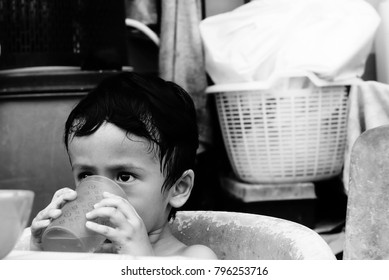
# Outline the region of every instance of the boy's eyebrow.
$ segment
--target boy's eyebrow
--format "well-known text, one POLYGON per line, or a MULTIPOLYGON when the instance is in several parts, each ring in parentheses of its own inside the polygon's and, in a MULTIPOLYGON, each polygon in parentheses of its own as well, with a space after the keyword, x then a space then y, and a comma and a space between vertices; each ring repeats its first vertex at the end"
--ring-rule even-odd
POLYGON ((91 170, 95 169, 94 168, 93 166, 85 164, 77 164, 71 163, 72 170, 74 170, 76 168, 91 170))
MULTIPOLYGON (((108 167, 108 168, 113 170, 122 169, 133 169, 142 170, 146 169, 145 167, 139 166, 132 163, 117 163, 106 166, 108 167)), ((74 163, 76 164, 72 164, 72 169, 79 168, 81 169, 92 170, 96 169, 96 167, 92 165, 79 163, 74 163)))
POLYGON ((141 166, 138 166, 134 164, 130 163, 127 164, 123 163, 119 163, 110 165, 109 164, 109 168, 112 169, 129 169, 127 168, 131 169, 144 170, 145 168, 141 166))

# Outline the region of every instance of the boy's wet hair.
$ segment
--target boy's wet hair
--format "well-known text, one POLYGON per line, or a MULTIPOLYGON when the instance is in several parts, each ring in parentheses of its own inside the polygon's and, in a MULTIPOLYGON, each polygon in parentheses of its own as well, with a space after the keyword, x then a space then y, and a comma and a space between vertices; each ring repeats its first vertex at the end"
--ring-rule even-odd
MULTIPOLYGON (((145 138, 150 142, 150 148, 160 160, 161 172, 166 176, 161 191, 170 189, 186 170, 194 168, 196 153, 199 144, 198 139, 198 131, 194 104, 188 93, 176 84, 154 77, 134 73, 124 72, 107 78, 79 102, 70 114, 65 125, 64 140, 67 151, 71 138, 92 135, 105 121, 113 124, 130 134, 145 138)), ((175 212, 173 208, 168 218, 174 217, 175 212)))

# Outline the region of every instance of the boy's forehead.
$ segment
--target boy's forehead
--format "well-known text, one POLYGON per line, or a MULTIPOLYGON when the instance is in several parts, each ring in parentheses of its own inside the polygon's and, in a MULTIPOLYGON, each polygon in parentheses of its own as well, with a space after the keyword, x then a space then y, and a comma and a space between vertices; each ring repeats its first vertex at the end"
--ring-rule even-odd
POLYGON ((82 136, 74 135, 74 133, 69 137, 68 144, 69 155, 82 152, 85 149, 91 149, 95 147, 97 152, 109 152, 109 151, 126 154, 127 150, 132 150, 134 153, 134 145, 137 152, 140 153, 147 154, 153 161, 159 161, 159 146, 154 142, 144 137, 138 136, 130 132, 127 132, 111 123, 103 123, 96 131, 89 135, 82 136))
POLYGON ((127 140, 125 141, 133 141, 135 142, 142 141, 143 143, 144 150, 155 160, 159 160, 159 146, 154 142, 150 140, 143 137, 142 137, 129 133, 128 132, 126 136, 127 140))

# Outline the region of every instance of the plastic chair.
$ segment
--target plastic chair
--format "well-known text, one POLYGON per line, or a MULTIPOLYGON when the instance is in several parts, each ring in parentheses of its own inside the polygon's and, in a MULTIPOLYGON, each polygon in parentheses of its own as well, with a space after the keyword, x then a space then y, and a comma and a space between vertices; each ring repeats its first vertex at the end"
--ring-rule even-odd
POLYGON ((354 144, 351 152, 350 167, 350 181, 348 193, 345 235, 345 244, 344 248, 343 259, 347 260, 352 259, 366 260, 379 259, 389 259, 389 160, 389 126, 387 125, 368 130, 361 134, 354 144))
POLYGON ((238 260, 251 259, 282 260, 323 259, 332 260, 336 259, 330 248, 321 236, 312 230, 300 224, 286 220, 262 215, 232 212, 204 211, 178 211, 172 227, 173 234, 180 240, 187 245, 196 244, 202 244, 207 246, 214 250, 219 259, 234 259, 238 260))

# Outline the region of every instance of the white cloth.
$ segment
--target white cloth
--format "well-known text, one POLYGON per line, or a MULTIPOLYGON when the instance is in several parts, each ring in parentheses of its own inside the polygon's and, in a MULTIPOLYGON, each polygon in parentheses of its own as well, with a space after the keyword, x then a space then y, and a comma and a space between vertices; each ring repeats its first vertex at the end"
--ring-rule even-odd
POLYGON ((258 0, 245 4, 230 12, 217 15, 204 19, 200 24, 200 30, 204 45, 206 61, 206 69, 215 84, 224 84, 244 82, 265 81, 273 76, 277 76, 296 71, 306 71, 313 72, 319 77, 328 81, 337 81, 346 80, 362 76, 364 69, 365 61, 371 50, 374 36, 380 22, 380 18, 374 8, 367 1, 359 0, 258 0))

